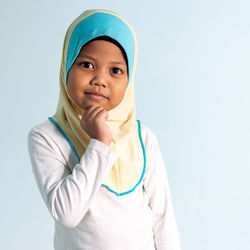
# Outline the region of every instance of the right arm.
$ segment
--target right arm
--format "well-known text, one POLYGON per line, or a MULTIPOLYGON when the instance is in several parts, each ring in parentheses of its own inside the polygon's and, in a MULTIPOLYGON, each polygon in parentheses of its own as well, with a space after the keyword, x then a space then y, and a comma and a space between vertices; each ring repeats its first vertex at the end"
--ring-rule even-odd
POLYGON ((76 227, 80 222, 88 210, 95 195, 101 186, 102 183, 108 174, 117 158, 118 154, 99 140, 95 139, 91 139, 88 147, 78 163, 74 167, 72 171, 69 168, 59 148, 52 138, 51 138, 42 131, 36 128, 31 130, 28 136, 28 149, 32 165, 32 169, 41 194, 53 218, 65 227, 76 227))

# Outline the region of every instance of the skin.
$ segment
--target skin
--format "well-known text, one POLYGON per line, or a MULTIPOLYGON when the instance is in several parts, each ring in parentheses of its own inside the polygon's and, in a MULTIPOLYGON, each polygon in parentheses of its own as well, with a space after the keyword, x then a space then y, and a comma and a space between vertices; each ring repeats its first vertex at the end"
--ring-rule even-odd
POLYGON ((67 90, 70 97, 79 107, 85 110, 85 111, 80 121, 81 128, 92 138, 96 139, 109 146, 112 140, 112 133, 106 122, 108 118, 108 111, 114 108, 121 103, 125 93, 128 81, 127 64, 121 49, 111 42, 102 40, 95 40, 83 46, 78 56, 72 65, 68 73, 67 90))

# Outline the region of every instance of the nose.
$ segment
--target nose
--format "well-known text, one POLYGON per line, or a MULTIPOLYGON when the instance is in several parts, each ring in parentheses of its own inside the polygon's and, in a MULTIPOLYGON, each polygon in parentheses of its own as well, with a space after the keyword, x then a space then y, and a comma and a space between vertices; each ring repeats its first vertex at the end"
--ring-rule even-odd
POLYGON ((92 85, 100 86, 105 87, 107 86, 107 77, 104 71, 103 70, 100 70, 96 71, 90 83, 92 85))

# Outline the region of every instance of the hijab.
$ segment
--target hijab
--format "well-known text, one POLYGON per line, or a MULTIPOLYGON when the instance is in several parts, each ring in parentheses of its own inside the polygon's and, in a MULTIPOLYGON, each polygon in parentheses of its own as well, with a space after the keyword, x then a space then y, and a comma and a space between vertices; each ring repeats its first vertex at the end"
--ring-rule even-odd
POLYGON ((71 67, 83 46, 88 42, 99 37, 106 36, 118 42, 126 54, 128 66, 128 82, 125 94, 121 103, 113 109, 109 111, 109 116, 107 123, 112 132, 113 138, 110 147, 118 153, 118 157, 109 173, 103 181, 102 185, 109 191, 119 196, 132 192, 142 180, 145 170, 145 152, 140 133, 140 122, 135 119, 134 77, 137 58, 137 42, 134 30, 128 22, 116 13, 104 10, 87 10, 74 20, 69 27, 64 38, 60 72, 60 93, 59 100, 56 112, 53 116, 49 118, 57 127, 67 140, 80 161, 90 142, 90 136, 80 127, 80 121, 84 111, 70 97, 67 91, 67 81, 68 73, 71 67))

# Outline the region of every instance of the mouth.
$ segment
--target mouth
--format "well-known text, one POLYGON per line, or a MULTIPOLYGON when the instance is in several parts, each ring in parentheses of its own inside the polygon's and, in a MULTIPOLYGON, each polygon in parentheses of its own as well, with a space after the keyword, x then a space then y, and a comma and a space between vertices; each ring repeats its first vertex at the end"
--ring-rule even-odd
POLYGON ((93 92, 91 91, 87 91, 85 92, 84 92, 86 96, 90 97, 91 99, 98 100, 104 100, 109 98, 104 95, 98 92, 94 91, 93 92))

